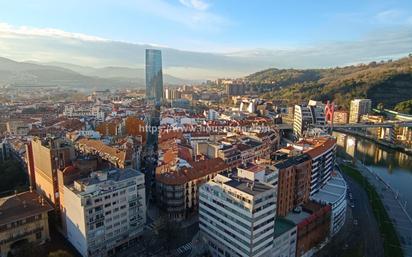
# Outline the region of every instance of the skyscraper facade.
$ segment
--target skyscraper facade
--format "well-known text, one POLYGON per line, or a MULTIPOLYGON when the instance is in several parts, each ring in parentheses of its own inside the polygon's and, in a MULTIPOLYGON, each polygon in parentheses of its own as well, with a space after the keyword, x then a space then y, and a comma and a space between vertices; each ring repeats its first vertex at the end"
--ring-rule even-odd
POLYGON ((156 102, 160 102, 163 98, 163 87, 162 64, 161 50, 152 49, 146 49, 146 64, 145 68, 146 74, 146 98, 156 100, 156 102))

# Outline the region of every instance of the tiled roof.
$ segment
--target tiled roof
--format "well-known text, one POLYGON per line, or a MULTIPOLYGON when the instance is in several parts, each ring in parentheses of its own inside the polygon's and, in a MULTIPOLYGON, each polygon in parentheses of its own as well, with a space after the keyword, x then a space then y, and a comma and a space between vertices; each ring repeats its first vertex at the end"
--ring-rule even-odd
POLYGON ((102 141, 98 140, 86 139, 85 138, 77 141, 76 144, 81 147, 86 147, 90 149, 91 150, 108 155, 111 157, 118 159, 119 161, 124 163, 126 159, 126 151, 122 149, 118 149, 105 145, 102 141))
POLYGON ((31 216, 40 214, 46 212, 50 211, 53 209, 47 201, 41 199, 41 198, 36 192, 32 191, 33 192, 28 191, 19 194, 6 197, 0 199, 0 225, 2 225, 31 216))
POLYGON ((336 140, 335 138, 327 137, 320 137, 318 138, 306 139, 299 142, 296 144, 300 144, 302 141, 302 144, 308 144, 311 146, 309 150, 304 150, 304 152, 311 156, 312 160, 313 159, 321 155, 330 149, 336 144, 336 140))
POLYGON ((171 171, 166 167, 159 167, 156 171, 156 180, 161 183, 169 185, 181 185, 193 180, 198 179, 207 175, 226 170, 229 166, 220 158, 213 158, 215 159, 203 160, 199 161, 190 163, 191 167, 192 168, 184 167, 177 171, 171 171))

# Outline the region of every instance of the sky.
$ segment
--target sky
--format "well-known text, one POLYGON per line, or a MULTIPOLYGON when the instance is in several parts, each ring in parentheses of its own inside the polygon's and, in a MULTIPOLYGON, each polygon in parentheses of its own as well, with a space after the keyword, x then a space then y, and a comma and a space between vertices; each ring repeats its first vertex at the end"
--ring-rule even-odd
POLYGON ((408 0, 333 0, 301 1, 254 0, 126 0, 50 1, 0 0, 0 56, 20 60, 33 60, 43 62, 66 62, 97 67, 106 66, 122 66, 143 67, 143 49, 150 46, 164 50, 164 61, 166 72, 176 76, 200 79, 221 77, 240 76, 269 67, 288 68, 312 68, 338 66, 383 59, 398 58, 412 52, 412 1, 408 0))

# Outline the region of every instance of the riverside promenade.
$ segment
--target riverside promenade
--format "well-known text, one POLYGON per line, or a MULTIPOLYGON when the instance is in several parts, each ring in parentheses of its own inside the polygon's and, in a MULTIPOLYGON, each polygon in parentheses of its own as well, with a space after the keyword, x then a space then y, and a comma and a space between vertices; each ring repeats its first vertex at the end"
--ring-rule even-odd
POLYGON ((361 172, 364 177, 368 179, 369 183, 374 186, 381 199, 384 206, 398 234, 405 257, 412 257, 412 219, 410 215, 405 208, 406 202, 407 199, 400 199, 399 195, 395 189, 394 189, 387 183, 376 173, 366 166, 359 161, 357 161, 356 164, 357 169, 361 172))

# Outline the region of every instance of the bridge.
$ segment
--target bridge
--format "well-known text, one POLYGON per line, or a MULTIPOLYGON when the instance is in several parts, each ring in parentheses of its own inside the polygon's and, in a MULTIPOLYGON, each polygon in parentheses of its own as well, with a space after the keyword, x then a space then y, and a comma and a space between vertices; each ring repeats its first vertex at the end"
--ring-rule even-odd
POLYGON ((401 127, 412 127, 412 122, 402 121, 393 121, 393 122, 373 123, 363 123, 343 124, 334 124, 329 126, 332 126, 334 128, 392 128, 396 126, 401 127))
MULTIPOLYGON (((336 124, 330 125, 332 124, 321 125, 309 124, 309 127, 314 128, 318 128, 347 129, 368 128, 394 128, 395 126, 400 127, 412 127, 412 121, 386 121, 388 122, 378 123, 356 123, 340 124, 336 124)), ((281 130, 291 130, 293 129, 293 125, 289 124, 276 124, 277 127, 281 130)))
POLYGON ((377 109, 373 109, 374 112, 381 114, 385 114, 390 117, 401 121, 412 122, 412 115, 407 114, 394 111, 395 110, 385 109, 381 110, 377 109))

